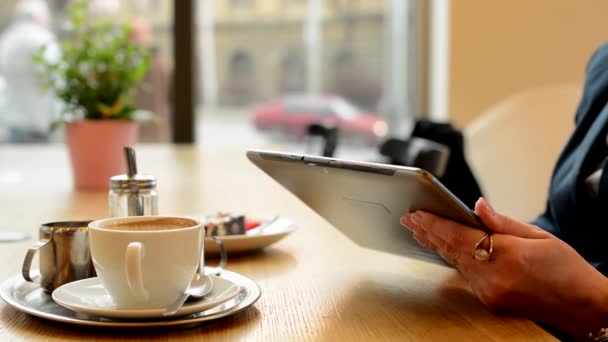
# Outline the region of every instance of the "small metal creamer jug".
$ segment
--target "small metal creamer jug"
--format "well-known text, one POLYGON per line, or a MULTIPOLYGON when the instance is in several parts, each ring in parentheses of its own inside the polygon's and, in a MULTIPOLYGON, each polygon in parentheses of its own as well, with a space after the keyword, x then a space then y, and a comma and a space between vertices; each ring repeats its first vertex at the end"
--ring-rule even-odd
POLYGON ((32 282, 40 283, 43 290, 50 293, 56 288, 66 283, 95 276, 96 274, 92 261, 89 247, 88 226, 89 221, 67 221, 42 224, 39 230, 39 241, 32 246, 27 252, 22 269, 22 274, 25 280, 32 282), (30 271, 34 256, 39 251, 39 276, 35 275, 30 271))

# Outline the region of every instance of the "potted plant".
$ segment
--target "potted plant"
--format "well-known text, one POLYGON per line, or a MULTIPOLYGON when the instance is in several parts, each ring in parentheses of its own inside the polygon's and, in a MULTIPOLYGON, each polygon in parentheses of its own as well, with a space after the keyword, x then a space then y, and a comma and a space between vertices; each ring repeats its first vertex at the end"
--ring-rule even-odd
POLYGON ((125 172, 122 150, 123 146, 133 146, 136 142, 138 134, 138 120, 141 113, 133 106, 134 91, 149 68, 149 57, 147 49, 133 41, 130 36, 131 30, 129 25, 120 24, 107 20, 99 20, 88 14, 86 2, 78 0, 69 7, 69 26, 66 38, 61 41, 62 56, 59 60, 50 61, 44 57, 46 47, 42 48, 33 58, 40 67, 40 77, 44 86, 51 90, 65 104, 61 116, 53 126, 65 124, 65 136, 70 156, 76 189, 106 189, 109 185, 109 177, 125 172))

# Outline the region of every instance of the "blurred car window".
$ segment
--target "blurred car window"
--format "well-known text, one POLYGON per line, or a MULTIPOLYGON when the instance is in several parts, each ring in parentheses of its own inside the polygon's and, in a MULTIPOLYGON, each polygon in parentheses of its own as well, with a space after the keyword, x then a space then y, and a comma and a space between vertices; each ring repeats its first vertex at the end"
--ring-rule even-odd
POLYGON ((343 119, 348 120, 352 120, 357 116, 361 114, 361 110, 352 104, 341 98, 337 98, 332 100, 330 104, 332 111, 343 119))
POLYGON ((282 101, 285 112, 289 114, 294 113, 302 113, 311 111, 311 106, 308 102, 301 99, 295 98, 287 98, 283 102, 282 101))

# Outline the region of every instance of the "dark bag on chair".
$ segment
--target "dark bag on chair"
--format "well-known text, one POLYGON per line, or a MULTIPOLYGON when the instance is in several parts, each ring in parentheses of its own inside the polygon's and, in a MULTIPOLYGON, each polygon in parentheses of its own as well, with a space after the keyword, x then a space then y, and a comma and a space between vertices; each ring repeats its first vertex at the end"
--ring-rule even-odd
POLYGON ((449 123, 439 123, 426 120, 418 120, 409 140, 389 139, 380 146, 380 153, 388 158, 391 164, 407 166, 414 166, 422 168, 432 173, 453 193, 467 206, 473 209, 476 201, 482 194, 479 186, 465 159, 464 152, 464 135, 449 123), (447 164, 444 160, 447 155, 447 164))
POLYGON ((412 137, 418 137, 428 139, 444 145, 450 148, 450 155, 446 166, 445 173, 439 180, 464 203, 472 209, 478 199, 482 194, 480 187, 465 158, 464 145, 464 137, 461 131, 455 128, 449 123, 443 123, 433 122, 429 120, 418 120, 412 133, 412 137))

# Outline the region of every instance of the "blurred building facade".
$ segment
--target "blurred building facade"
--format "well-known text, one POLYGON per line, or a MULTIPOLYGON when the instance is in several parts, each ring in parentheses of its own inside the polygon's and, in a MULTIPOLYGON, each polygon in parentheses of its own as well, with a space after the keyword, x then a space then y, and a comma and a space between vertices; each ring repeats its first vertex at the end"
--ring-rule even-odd
MULTIPOLYGON (((219 102, 224 105, 239 106, 290 92, 305 92, 307 83, 306 60, 306 48, 304 34, 309 8, 309 0, 220 0, 214 2, 214 23, 216 55, 216 74, 219 90, 219 102)), ((329 0, 321 2, 321 83, 322 92, 341 95, 364 107, 374 108, 380 99, 382 88, 384 39, 384 20, 385 2, 373 0, 329 0)), ((203 45, 199 42, 199 57, 204 56, 203 45)))
MULTIPOLYGON (((306 65, 305 25, 309 11, 309 0, 213 0, 215 73, 211 76, 217 81, 219 105, 245 106, 255 102, 275 97, 282 93, 306 91, 307 78, 306 65)), ((381 97, 385 42, 385 2, 374 0, 321 0, 321 30, 322 34, 321 73, 322 92, 341 95, 357 104, 374 109, 381 97)), ((105 7, 117 6, 110 10, 112 15, 125 19, 145 18, 151 24, 156 48, 167 62, 170 70, 173 65, 172 50, 173 0, 146 0, 110 1, 103 2, 105 7)), ((197 48, 195 57, 198 65, 198 99, 201 103, 205 101, 202 91, 203 69, 200 65, 205 55, 200 10, 204 1, 197 1, 197 48)), ((49 0, 49 5, 55 14, 53 23, 58 36, 62 35, 62 18, 69 0, 49 0)), ((16 0, 5 0, 0 3, 0 30, 10 22, 16 0)))

